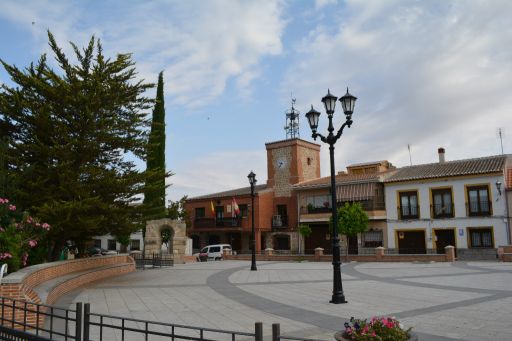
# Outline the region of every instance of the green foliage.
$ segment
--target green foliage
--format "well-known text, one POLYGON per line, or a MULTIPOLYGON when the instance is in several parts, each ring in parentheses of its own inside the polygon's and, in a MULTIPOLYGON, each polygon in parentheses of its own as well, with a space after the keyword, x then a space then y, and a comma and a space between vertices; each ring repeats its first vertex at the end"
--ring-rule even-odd
POLYGON ((148 174, 136 169, 135 161, 128 161, 127 156, 145 159, 149 125, 147 110, 151 109, 154 101, 142 95, 154 86, 135 79, 137 74, 130 54, 119 54, 114 58, 105 57, 100 41, 92 37, 86 47, 82 49, 71 43, 77 63, 73 64, 57 44, 52 34, 48 32, 49 44, 56 61, 57 67, 51 67, 47 64, 45 55, 24 69, 0 61, 15 85, 11 88, 4 83, 0 89, 0 136, 8 136, 6 152, 7 176, 12 184, 14 198, 22 208, 28 209, 42 219, 52 224, 49 238, 54 260, 68 239, 72 241, 81 249, 92 236, 105 234, 122 235, 140 229, 142 225, 143 207, 135 205, 143 191, 148 174))
MULTIPOLYGON (((368 226, 369 219, 361 204, 356 202, 352 203, 346 202, 343 207, 338 208, 337 213, 338 218, 337 231, 341 234, 347 236, 355 236, 359 233, 363 233, 367 230, 368 226)), ((330 223, 332 227, 332 216, 331 218, 330 223)))
POLYGON ((6 262, 10 272, 15 272, 21 267, 31 264, 38 264, 41 260, 41 255, 46 251, 44 247, 45 243, 45 237, 50 227, 48 224, 39 222, 27 213, 19 211, 8 199, 0 198, 0 263, 6 262))
POLYGON ((186 201, 188 197, 185 195, 178 201, 171 201, 169 207, 168 205, 167 213, 167 217, 171 219, 178 220, 185 220, 189 217, 184 207, 186 201))
POLYGON ((163 72, 160 72, 158 82, 156 98, 152 119, 151 130, 147 147, 147 167, 148 177, 146 181, 146 185, 144 191, 144 205, 146 206, 145 217, 147 220, 164 218, 166 214, 165 199, 165 191, 166 187, 165 182, 166 177, 172 175, 165 172, 165 113, 163 83, 163 72))
POLYGON ((308 237, 312 234, 312 230, 310 226, 307 224, 302 224, 298 226, 298 232, 304 237, 308 237))
POLYGON ((162 244, 163 242, 167 247, 168 251, 169 249, 169 242, 170 242, 172 237, 172 233, 171 230, 167 229, 165 229, 161 231, 162 244))

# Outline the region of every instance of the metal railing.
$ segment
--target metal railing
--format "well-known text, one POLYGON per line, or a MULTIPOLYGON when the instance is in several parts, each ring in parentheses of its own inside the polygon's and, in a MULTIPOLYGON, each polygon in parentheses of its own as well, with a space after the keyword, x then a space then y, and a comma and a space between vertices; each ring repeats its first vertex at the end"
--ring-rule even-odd
POLYGON ((445 254, 444 250, 442 253, 438 253, 437 249, 431 248, 423 248, 417 247, 419 248, 388 248, 384 249, 384 254, 389 255, 407 255, 428 254, 445 254))
POLYGON ((418 205, 410 205, 406 206, 398 206, 397 208, 398 216, 400 220, 406 220, 417 219, 419 218, 420 206, 418 205))
POLYGON ((140 253, 135 253, 130 255, 134 258, 136 264, 136 268, 144 270, 146 267, 156 268, 157 267, 161 268, 162 267, 174 266, 174 260, 172 254, 162 254, 158 253, 148 254, 140 253))
POLYGON ((254 325, 254 332, 245 332, 201 327, 153 321, 103 314, 93 313, 89 304, 76 303, 76 310, 33 303, 1 297, 0 301, 2 314, 0 318, 0 340, 13 341, 46 341, 57 340, 94 341, 127 340, 153 340, 157 337, 173 340, 218 341, 231 341, 252 339, 256 341, 263 341, 263 324, 257 321, 254 325))
POLYGON ((280 227, 287 227, 288 225, 288 216, 286 215, 273 215, 271 221, 272 226, 273 228, 280 227))
POLYGON ((150 336, 156 336, 167 337, 173 340, 194 340, 198 341, 221 340, 230 340, 234 341, 238 338, 253 338, 257 341, 263 340, 263 328, 261 322, 255 322, 255 333, 242 332, 184 325, 169 323, 159 322, 94 313, 90 313, 90 304, 84 304, 84 340, 93 340, 98 341, 119 339, 124 340, 128 335, 133 336, 140 336, 144 340, 148 340, 150 336))
POLYGON ((321 341, 323 340, 309 338, 305 338, 292 336, 282 335, 280 329, 280 324, 276 323, 272 324, 272 341, 288 340, 297 341, 321 341))
POLYGON ((76 303, 76 310, 56 307, 42 304, 38 304, 9 298, 1 297, 0 302, 1 307, 0 326, 3 326, 0 340, 51 340, 58 336, 60 339, 82 341, 82 303, 76 303), (19 333, 23 333, 23 338, 19 333))
POLYGON ((454 207, 453 203, 451 204, 446 205, 440 204, 432 204, 431 207, 431 217, 436 218, 452 218, 454 215, 454 207))
POLYGON ((474 201, 466 202, 466 210, 467 216, 490 216, 492 211, 492 201, 481 200, 479 201, 474 201))

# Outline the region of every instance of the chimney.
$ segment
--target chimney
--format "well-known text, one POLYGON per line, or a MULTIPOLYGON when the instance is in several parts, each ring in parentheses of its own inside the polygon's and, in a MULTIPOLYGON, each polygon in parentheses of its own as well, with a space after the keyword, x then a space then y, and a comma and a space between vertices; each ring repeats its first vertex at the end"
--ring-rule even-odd
POLYGON ((438 147, 439 163, 444 163, 445 161, 445 149, 441 147, 439 149, 438 147))

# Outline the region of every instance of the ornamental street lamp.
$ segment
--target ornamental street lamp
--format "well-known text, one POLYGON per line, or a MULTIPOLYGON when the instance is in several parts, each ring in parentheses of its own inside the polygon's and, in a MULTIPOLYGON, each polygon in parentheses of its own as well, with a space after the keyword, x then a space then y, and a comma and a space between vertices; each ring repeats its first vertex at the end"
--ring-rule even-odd
POLYGON ((336 105, 337 97, 332 95, 329 90, 327 95, 322 98, 329 122, 328 130, 329 134, 325 137, 317 132, 318 124, 320 113, 311 106, 311 110, 306 115, 315 141, 318 136, 325 143, 329 144, 330 156, 331 184, 332 227, 332 231, 331 238, 332 242, 333 268, 333 293, 330 303, 338 304, 347 302, 343 293, 341 274, 340 247, 339 242, 339 238, 337 230, 337 207, 336 202, 335 179, 334 145, 341 136, 345 127, 350 127, 352 123, 352 115, 357 98, 349 93, 347 88, 346 94, 339 99, 342 105, 346 120, 336 134, 333 133, 334 129, 332 120, 336 105))
POLYGON ((255 175, 252 170, 248 176, 248 177, 251 189, 251 196, 252 218, 252 231, 251 238, 252 254, 251 271, 257 271, 256 262, 256 257, 255 250, 256 246, 255 237, 254 217, 255 215, 254 200, 255 194, 254 189, 257 181, 255 177, 257 175, 255 175))

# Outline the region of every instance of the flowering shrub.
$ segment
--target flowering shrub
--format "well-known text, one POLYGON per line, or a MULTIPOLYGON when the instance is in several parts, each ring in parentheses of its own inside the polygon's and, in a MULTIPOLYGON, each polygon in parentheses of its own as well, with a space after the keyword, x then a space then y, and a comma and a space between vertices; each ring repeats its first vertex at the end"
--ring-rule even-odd
POLYGON ((411 335, 410 334, 411 328, 404 330, 399 321, 392 317, 374 317, 368 322, 365 318, 365 320, 356 319, 352 317, 349 324, 347 321, 345 324, 345 329, 343 333, 343 337, 349 340, 364 341, 404 341, 409 339, 411 335))
POLYGON ((18 270, 21 267, 28 265, 29 253, 30 250, 37 247, 40 241, 50 229, 50 225, 46 223, 41 223, 27 213, 18 211, 15 205, 5 198, 0 198, 0 263, 7 263, 8 267, 11 272, 18 270))

